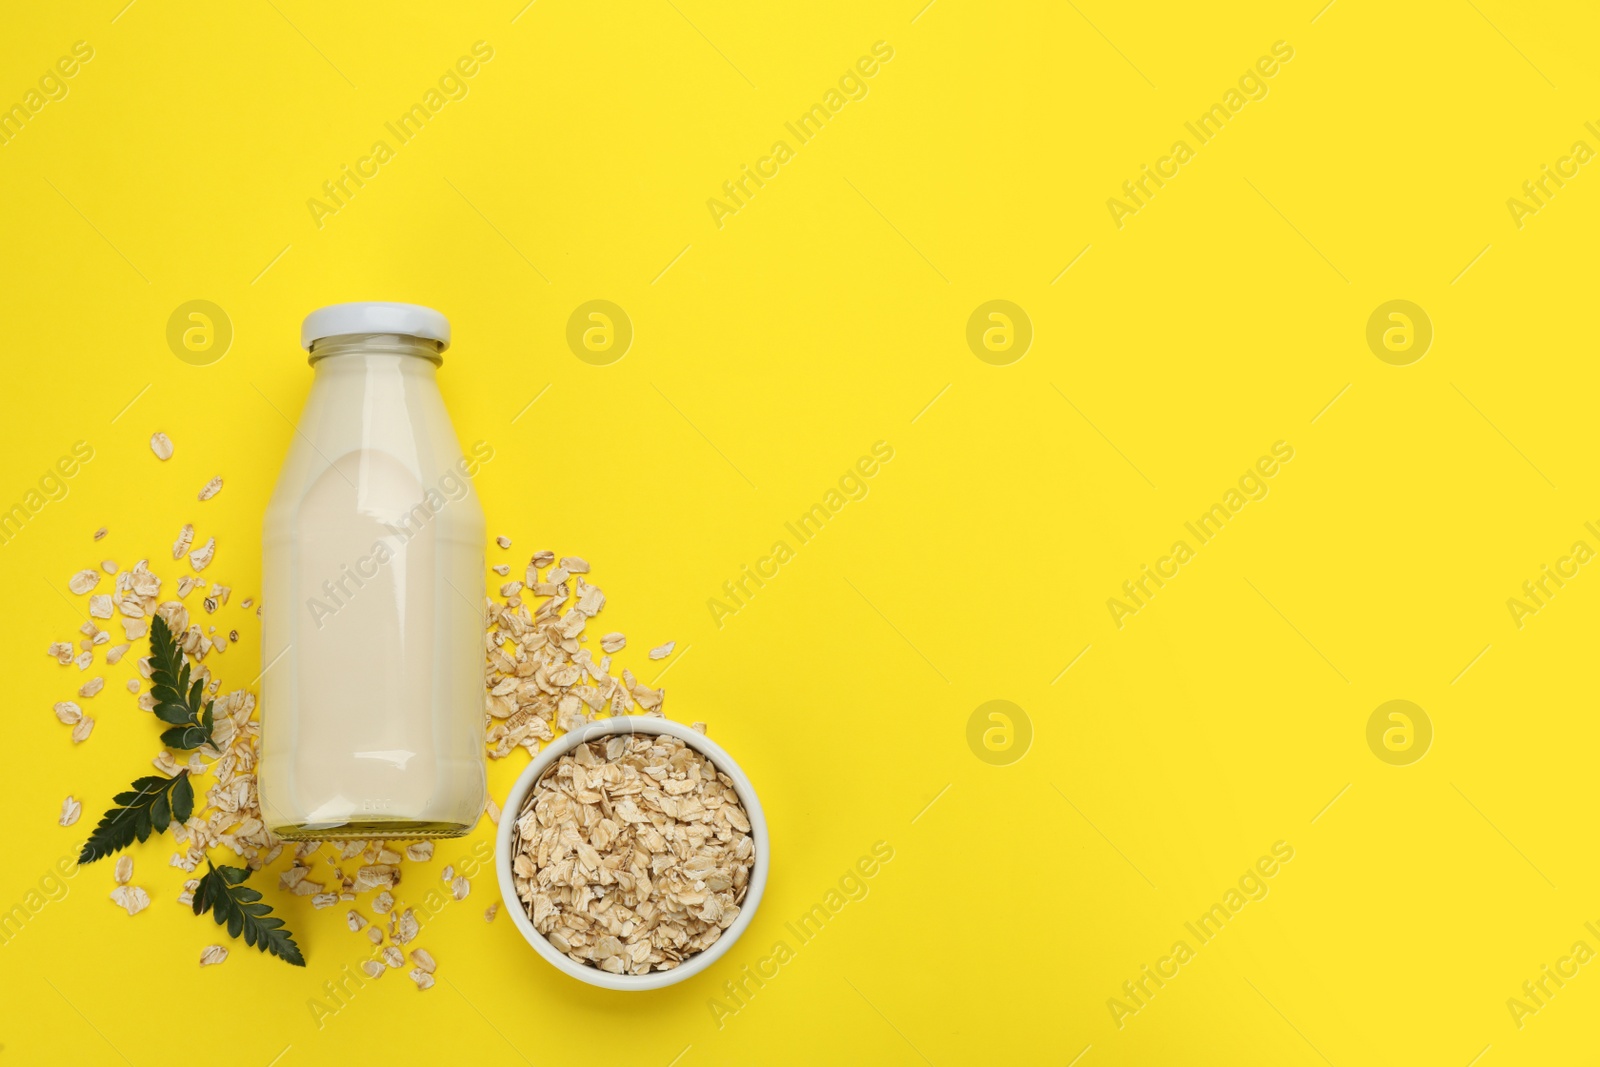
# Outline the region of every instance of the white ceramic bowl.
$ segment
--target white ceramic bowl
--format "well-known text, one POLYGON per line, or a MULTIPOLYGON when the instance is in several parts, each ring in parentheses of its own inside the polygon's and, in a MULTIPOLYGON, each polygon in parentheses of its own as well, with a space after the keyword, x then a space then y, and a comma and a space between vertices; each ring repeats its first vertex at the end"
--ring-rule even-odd
POLYGON ((681 982, 706 969, 729 950, 752 921, 763 894, 768 875, 770 853, 766 822, 755 790, 738 764, 718 745, 686 725, 660 718, 635 716, 601 719, 569 732, 543 749, 523 771, 507 796, 497 834, 496 864, 502 901, 518 931, 540 955, 559 970, 583 982, 608 989, 634 991, 657 989, 681 982), (731 780, 750 823, 754 850, 754 864, 739 916, 712 946, 673 969, 640 976, 614 974, 576 962, 554 948, 534 927, 515 889, 512 842, 518 818, 533 787, 555 762, 581 744, 615 734, 671 735, 705 756, 731 780))

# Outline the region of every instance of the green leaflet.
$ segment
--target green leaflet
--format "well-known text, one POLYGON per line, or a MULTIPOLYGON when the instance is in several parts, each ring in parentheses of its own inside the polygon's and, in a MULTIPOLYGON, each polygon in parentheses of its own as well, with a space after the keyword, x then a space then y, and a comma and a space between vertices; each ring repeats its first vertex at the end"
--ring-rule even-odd
POLYGON ((171 748, 189 750, 213 743, 212 734, 214 701, 204 701, 204 679, 190 680, 190 666, 164 619, 157 615, 152 618, 150 630, 152 695, 156 703, 154 711, 157 718, 173 727, 161 734, 162 743, 171 748))
POLYGON ((251 872, 248 868, 225 865, 219 867, 211 865, 208 859, 208 873, 202 878, 193 896, 193 909, 196 915, 211 912, 218 925, 225 925, 231 937, 243 937, 247 945, 278 957, 295 966, 305 966, 304 958, 282 919, 272 915, 270 906, 261 902, 261 893, 243 884, 251 872))
POLYGON ((129 846, 136 840, 143 842, 154 832, 164 832, 174 818, 181 823, 189 819, 193 811, 193 788, 186 770, 171 778, 153 775, 137 778, 128 790, 116 795, 113 808, 105 814, 83 845, 79 858, 80 863, 93 862, 129 846))

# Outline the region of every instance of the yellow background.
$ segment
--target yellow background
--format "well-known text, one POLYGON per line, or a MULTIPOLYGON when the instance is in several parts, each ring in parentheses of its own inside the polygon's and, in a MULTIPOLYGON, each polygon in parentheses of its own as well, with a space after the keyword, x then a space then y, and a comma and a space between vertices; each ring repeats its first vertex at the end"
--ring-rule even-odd
MULTIPOLYGON (((445 980, 421 995, 401 973, 366 987, 319 1027, 307 1003, 365 947, 341 917, 263 884, 311 960, 300 972, 238 946, 221 967, 196 967, 216 928, 178 908, 170 840, 133 850, 151 908, 131 919, 109 902, 110 863, 83 869, 0 950, 4 1061, 154 1064, 213 1044, 233 1063, 472 1062, 1250 1064, 1559 1064, 1593 1053, 1600 965, 1589 964, 1519 1029, 1505 1003, 1600 923, 1600 859, 1593 837, 1592 644, 1600 582, 1587 567, 1519 630, 1505 603, 1600 520, 1593 452, 1593 254, 1600 180, 1591 163, 1519 230, 1505 203, 1600 121, 1590 6, 1510 3, 975 4, 961 0, 770 5, 671 0, 362 6, 109 0, 15 8, 0 39, 0 103, 19 99, 79 39, 95 55, 0 153, 6 369, 0 497, 11 505, 78 439, 96 456, 0 553, 11 730, 0 794, 8 830, 0 908, 20 903, 155 751, 155 731, 111 668, 91 740, 75 748, 49 710, 87 677, 42 655, 83 620, 66 578, 106 557, 159 563, 186 520, 221 546, 207 575, 235 587, 217 622, 244 640, 210 662, 230 687, 256 675, 259 519, 312 377, 296 344, 305 312, 343 299, 415 300, 448 313, 457 336, 440 377, 461 438, 493 443, 477 489, 514 569, 541 547, 587 556, 611 602, 599 622, 631 635, 622 662, 653 678, 644 649, 674 638, 666 712, 708 723, 759 786, 774 839, 771 885, 753 926, 707 975, 649 996, 601 992, 564 979, 482 909, 498 895, 486 874, 423 933, 445 980), (1149 605, 1117 629, 1105 604, 1280 439, 1295 458, 1149 605), (1296 850, 1269 886, 1120 1030, 1106 1005, 1280 839, 1296 850), (1281 39, 1295 58, 1120 230, 1105 204, 1281 39), (706 605, 879 440, 895 458, 737 614, 716 625, 706 605), (481 39, 495 57, 321 229, 306 204, 481 39), (880 840, 895 859, 719 1029, 708 1002, 880 840), (566 347, 567 316, 592 298, 623 306, 636 334, 621 362, 591 367, 566 347), (1424 307, 1436 336, 1419 363, 1391 367, 1366 347, 1367 317, 1391 298, 1424 307), (164 340, 168 315, 193 298, 225 308, 236 336, 219 363, 180 363, 164 340), (1387 766, 1365 742, 1372 709, 1395 698, 1423 707, 1436 735, 1420 763, 1387 766), (1025 308, 1035 340, 1020 362, 991 367, 966 346, 967 317, 991 298, 1025 308), (1013 700, 1032 722, 1032 749, 1008 767, 982 763, 965 739, 975 707, 1013 700), (879 40, 895 54, 808 145, 784 131, 879 40), (796 158, 719 229, 705 203, 781 138, 796 158), (85 803, 76 828, 55 825, 66 793, 85 803), (159 428, 178 446, 166 465, 146 445, 159 428), (215 474, 227 487, 204 505, 194 495, 215 474)), ((406 875, 414 887, 491 835, 488 823, 406 875)), ((501 798, 524 759, 490 767, 501 798)))

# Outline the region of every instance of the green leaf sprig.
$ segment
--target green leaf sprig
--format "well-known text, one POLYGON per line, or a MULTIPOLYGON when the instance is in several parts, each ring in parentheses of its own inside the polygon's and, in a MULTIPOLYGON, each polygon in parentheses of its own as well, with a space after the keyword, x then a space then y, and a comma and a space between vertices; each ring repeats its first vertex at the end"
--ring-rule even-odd
MULTIPOLYGON (((79 863, 93 862, 168 829, 172 822, 186 823, 194 812, 193 788, 187 768, 170 777, 153 775, 136 778, 129 790, 115 795, 115 806, 105 814, 82 847, 79 863)), ((165 620, 159 614, 150 620, 151 678, 156 717, 170 726, 160 737, 169 749, 192 750, 206 744, 218 749, 213 736, 214 700, 204 700, 205 678, 191 680, 191 667, 165 620)), ((303 968, 306 960, 282 919, 272 915, 260 892, 243 884, 252 872, 247 867, 215 866, 207 857, 208 873, 202 877, 192 897, 194 914, 211 913, 218 925, 225 925, 231 937, 244 937, 246 944, 303 968)))
POLYGON ((218 925, 226 925, 230 936, 237 939, 242 935, 247 945, 280 958, 293 965, 305 967, 305 960, 282 919, 272 915, 270 906, 261 902, 261 892, 242 884, 252 872, 247 868, 225 865, 219 867, 212 865, 208 859, 208 872, 201 880, 193 895, 193 911, 198 915, 211 911, 218 925))
POLYGON ((188 751, 209 743, 215 747, 212 735, 214 700, 204 701, 204 678, 190 680, 190 666, 164 619, 158 614, 152 620, 150 629, 152 694, 156 703, 154 714, 172 727, 161 734, 162 743, 172 748, 188 751))
POLYGON ((186 822, 192 814, 194 801, 192 784, 185 769, 172 778, 156 775, 137 778, 129 790, 115 795, 115 806, 104 815, 81 849, 79 863, 93 862, 129 846, 136 839, 142 843, 154 832, 165 832, 172 821, 186 822))

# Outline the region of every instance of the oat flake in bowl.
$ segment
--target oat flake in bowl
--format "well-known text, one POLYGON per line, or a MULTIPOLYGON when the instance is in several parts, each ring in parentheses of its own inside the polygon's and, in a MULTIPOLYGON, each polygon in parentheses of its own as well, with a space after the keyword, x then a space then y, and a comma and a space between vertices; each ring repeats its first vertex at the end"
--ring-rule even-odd
POLYGON ((768 865, 766 826, 749 778, 719 746, 687 726, 655 717, 618 717, 587 724, 552 743, 524 770, 508 797, 498 836, 498 865, 502 894, 515 924, 532 946, 561 970, 593 985, 639 991, 673 984, 705 969, 726 951, 749 924, 764 888, 768 865))

